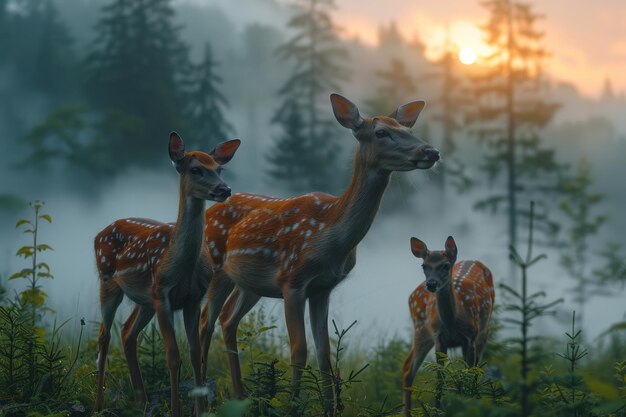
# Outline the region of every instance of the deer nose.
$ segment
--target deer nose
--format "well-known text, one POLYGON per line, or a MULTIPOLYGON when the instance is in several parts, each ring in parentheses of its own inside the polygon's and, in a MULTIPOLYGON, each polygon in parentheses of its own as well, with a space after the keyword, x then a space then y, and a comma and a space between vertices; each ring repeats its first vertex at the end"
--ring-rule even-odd
POLYGON ((432 161, 438 161, 440 158, 440 153, 436 148, 432 147, 428 147, 423 150, 423 154, 424 154, 426 158, 432 161))
POLYGON ((432 292, 436 292, 438 285, 437 281, 433 279, 430 279, 426 281, 426 286, 428 291, 432 292))
POLYGON ((215 195, 221 197, 226 198, 230 196, 231 196, 231 188, 224 184, 220 184, 215 188, 214 193, 215 195))

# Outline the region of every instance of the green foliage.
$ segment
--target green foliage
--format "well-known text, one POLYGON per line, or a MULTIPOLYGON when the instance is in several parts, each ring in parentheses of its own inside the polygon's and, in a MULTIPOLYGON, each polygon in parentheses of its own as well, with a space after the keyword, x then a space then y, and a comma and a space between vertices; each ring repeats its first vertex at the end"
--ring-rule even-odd
POLYGON ((210 149, 220 142, 224 141, 233 128, 226 120, 224 114, 224 107, 228 107, 228 101, 219 89, 223 79, 216 72, 217 64, 210 44, 205 45, 203 60, 197 65, 192 65, 189 77, 188 112, 192 129, 196 138, 201 141, 198 145, 210 149))
POLYGON ((458 56, 453 52, 448 44, 442 57, 434 62, 437 71, 426 75, 425 79, 435 78, 440 80, 440 93, 435 102, 439 109, 433 118, 441 124, 442 140, 438 145, 445 159, 439 166, 440 171, 437 178, 440 182, 441 191, 445 197, 448 185, 452 186, 458 192, 467 192, 474 182, 466 174, 466 167, 462 157, 457 154, 457 147, 455 136, 463 131, 463 125, 460 120, 461 115, 467 110, 469 102, 467 89, 463 87, 463 80, 458 74, 458 56))
POLYGON ((583 317, 584 307, 591 295, 591 289, 596 286, 597 280, 594 275, 589 273, 590 239, 599 232, 602 225, 606 223, 607 219, 606 215, 596 214, 595 210, 597 206, 603 199, 603 195, 590 191, 593 180, 589 163, 583 159, 580 163, 576 175, 565 182, 563 191, 565 198, 561 201, 560 208, 569 222, 566 239, 562 246, 561 264, 570 277, 576 282, 572 290, 574 294, 574 300, 578 305, 579 318, 583 317))
POLYGON ((267 173, 273 183, 278 182, 286 187, 290 192, 297 193, 306 190, 309 185, 312 165, 307 159, 302 164, 302 156, 307 154, 307 142, 306 133, 304 129, 305 125, 303 115, 303 111, 297 100, 290 98, 286 101, 285 112, 276 123, 280 125, 283 133, 280 137, 276 139, 273 147, 265 154, 270 166, 267 173))
POLYGON ((369 362, 369 366, 367 370, 361 374, 362 383, 354 389, 358 392, 363 392, 364 397, 370 399, 373 403, 377 403, 381 404, 385 402, 392 405, 400 404, 402 400, 401 396, 402 392, 402 364, 407 352, 411 347, 409 341, 398 338, 394 338, 388 341, 380 340, 372 352, 363 352, 362 357, 358 356, 354 352, 350 355, 353 361, 356 359, 369 362))
POLYGON ((398 106, 407 102, 412 99, 417 91, 417 87, 413 78, 408 72, 405 62, 399 58, 395 58, 390 61, 388 68, 383 69, 376 71, 375 75, 379 84, 376 89, 377 95, 366 102, 367 110, 371 115, 385 115, 394 111, 398 106))
POLYGON ((30 203, 33 213, 33 219, 20 219, 16 224, 16 228, 21 228, 23 234, 30 234, 32 237, 32 244, 23 246, 16 251, 16 256, 21 257, 26 260, 31 259, 30 267, 24 268, 20 271, 9 276, 8 280, 21 279, 25 279, 28 283, 28 287, 20 293, 20 299, 22 304, 31 308, 32 312, 32 320, 34 325, 39 320, 40 312, 44 310, 45 300, 47 295, 41 288, 39 284, 41 279, 53 279, 48 263, 38 261, 38 254, 44 252, 52 250, 52 246, 38 242, 39 225, 42 220, 52 224, 52 217, 48 214, 40 213, 44 203, 40 201, 35 201, 30 203))
POLYGON ((165 347, 156 323, 157 322, 153 321, 150 325, 141 332, 137 350, 140 367, 144 380, 145 387, 148 392, 152 392, 168 386, 169 382, 169 374, 166 361, 165 347))
POLYGON ((577 330, 575 320, 576 316, 574 311, 572 318, 572 327, 571 332, 565 332, 568 339, 565 352, 557 355, 566 361, 568 370, 566 375, 560 376, 555 376, 550 366, 546 368, 545 372, 546 386, 543 391, 543 399, 545 407, 556 412, 555 414, 559 416, 569 416, 578 417, 595 415, 593 408, 595 402, 588 391, 582 378, 579 372, 580 362, 589 352, 580 345, 580 340, 581 330, 577 330))
POLYGON ((622 245, 614 243, 608 243, 604 249, 598 253, 598 254, 603 261, 603 265, 593 271, 593 275, 598 278, 598 284, 602 285, 611 284, 617 285, 623 288, 626 284, 626 256, 624 255, 622 245))
POLYGON ((74 82, 77 71, 76 59, 73 49, 73 41, 66 26, 61 22, 55 2, 51 0, 30 1, 26 0, 10 1, 0 1, 0 49, 2 53, 0 57, 0 64, 7 64, 14 69, 20 83, 27 87, 50 97, 54 96, 62 99, 70 97, 74 91, 74 82))
MULTIPOLYGON (((473 106, 467 117, 467 121, 479 125, 473 130, 479 140, 486 148, 481 169, 486 173, 490 185, 498 188, 493 194, 477 202, 475 208, 499 213, 505 205, 508 222, 509 245, 516 246, 518 231, 518 217, 529 214, 520 209, 540 194, 557 193, 565 167, 557 162, 554 150, 543 147, 539 133, 552 118, 559 106, 544 99, 541 94, 543 89, 541 67, 547 53, 543 47, 543 33, 535 27, 540 17, 528 3, 510 0, 490 0, 482 3, 490 14, 488 22, 482 27, 487 43, 494 52, 487 58, 490 68, 473 78, 473 106)), ((536 214, 539 228, 549 237, 553 236, 558 226, 547 217, 547 204, 541 217, 536 214)))
POLYGON ((551 314, 554 306, 564 300, 560 299, 542 305, 539 300, 547 295, 542 290, 528 295, 528 281, 527 270, 547 255, 543 254, 533 257, 533 236, 534 205, 532 201, 530 207, 528 242, 526 255, 523 259, 514 246, 510 246, 510 256, 514 264, 518 266, 521 271, 521 292, 503 283, 499 284, 504 296, 510 298, 510 302, 504 305, 504 310, 512 312, 520 316, 503 319, 517 328, 521 334, 508 340, 515 346, 514 350, 520 357, 520 404, 522 417, 530 416, 529 396, 532 388, 529 378, 530 367, 537 364, 537 357, 532 355, 529 349, 529 344, 534 338, 529 335, 529 331, 536 319, 542 316, 551 314))
POLYGON ((495 379, 482 367, 470 367, 460 358, 450 359, 446 354, 440 354, 438 362, 426 364, 422 372, 423 382, 418 388, 414 388, 417 394, 417 406, 412 411, 413 416, 452 416, 481 415, 493 416, 518 415, 506 394, 501 382, 495 379), (431 405, 432 400, 440 395, 441 406, 431 405))
MULTIPOLYGON (((470 368, 459 358, 440 357, 438 362, 425 365, 417 375, 415 416, 518 416, 525 410, 547 417, 576 416, 622 416, 626 410, 623 405, 626 398, 626 369, 624 339, 619 330, 624 325, 616 324, 608 345, 598 344, 588 352, 580 346, 580 332, 573 321, 565 352, 559 355, 564 361, 554 363, 546 353, 550 348, 550 338, 534 344, 538 339, 529 335, 536 318, 549 313, 554 303, 541 304, 542 293, 526 294, 527 270, 544 256, 532 256, 534 210, 531 206, 528 248, 524 258, 512 247, 511 255, 522 270, 522 291, 501 287, 512 301, 494 312, 508 311, 516 313, 522 317, 506 316, 498 321, 514 324, 522 334, 501 344, 494 330, 486 357, 487 363, 470 368), (441 401, 439 407, 432 404, 438 395, 441 401)), ((107 410, 94 414, 90 408, 95 396, 94 357, 97 349, 95 335, 90 335, 83 343, 83 320, 77 340, 70 340, 61 332, 70 322, 34 322, 31 300, 20 298, 0 305, 0 414, 8 416, 107 415, 132 416, 145 413, 155 416, 167 416, 169 390, 164 348, 161 338, 154 324, 141 334, 139 357, 150 400, 146 411, 134 404, 125 358, 118 338, 114 338, 109 351, 106 382, 107 410)), ((328 381, 317 368, 304 368, 300 397, 296 402, 292 396, 289 360, 284 339, 275 335, 275 320, 260 309, 249 314, 239 327, 239 337, 248 401, 228 401, 229 394, 217 394, 217 402, 205 417, 238 416, 281 416, 289 413, 309 417, 325 415, 324 396, 328 381)), ((401 365, 409 344, 399 338, 381 343, 371 352, 346 343, 347 335, 356 322, 342 330, 333 322, 333 353, 330 379, 334 396, 332 407, 335 416, 391 416, 400 411, 401 365)), ((191 373, 185 340, 179 342, 182 355, 181 384, 184 414, 192 413, 188 383, 191 373)), ((53 219, 41 211, 42 203, 33 203, 35 218, 19 220, 18 228, 35 237, 39 229, 38 219, 49 223, 53 219)), ((219 357, 210 356, 210 372, 217 375, 217 387, 228 385, 230 379, 223 364, 223 350, 218 345, 219 357)), ((46 244, 34 243, 17 255, 29 259, 49 249, 46 244)), ((23 279, 30 279, 33 274, 23 273, 23 279)))
POLYGON ((17 196, 13 194, 0 194, 0 210, 11 211, 17 211, 25 207, 27 203, 23 200, 17 196))
POLYGON ((301 0, 287 26, 295 32, 292 38, 278 49, 278 55, 285 62, 293 63, 294 71, 279 91, 282 102, 276 112, 272 121, 281 126, 284 133, 269 160, 272 167, 269 171, 269 176, 276 179, 277 173, 293 172, 303 169, 302 188, 297 192, 336 190, 341 183, 337 179, 342 171, 338 163, 339 145, 336 141, 334 131, 334 121, 319 115, 327 114, 328 102, 328 92, 338 90, 336 82, 346 78, 346 71, 342 64, 348 54, 339 44, 330 12, 334 5, 333 0, 301 0), (301 130, 300 143, 287 139, 297 129, 301 130), (295 160, 289 157, 302 149, 295 160), (295 106, 298 108, 297 112, 291 108, 295 106), (293 165, 286 168, 285 164, 293 165))
POLYGON ((107 139, 102 144, 106 160, 119 168, 132 164, 147 165, 154 164, 162 154, 162 148, 153 142, 177 126, 185 126, 184 83, 189 67, 186 47, 180 39, 180 28, 175 21, 175 12, 170 0, 142 0, 130 2, 123 0, 112 0, 103 6, 96 28, 97 34, 85 62, 87 70, 86 92, 91 106, 106 123, 102 123, 100 133, 107 139), (113 121, 107 116, 114 116, 113 121))

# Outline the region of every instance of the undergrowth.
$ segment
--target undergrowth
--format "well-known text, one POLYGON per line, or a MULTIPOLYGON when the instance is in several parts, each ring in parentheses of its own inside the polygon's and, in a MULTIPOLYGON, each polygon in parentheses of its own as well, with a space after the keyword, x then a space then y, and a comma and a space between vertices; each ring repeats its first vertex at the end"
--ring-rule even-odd
MULTIPOLYGON (((626 336, 619 325, 592 344, 586 345, 581 330, 576 328, 575 316, 564 338, 531 336, 537 304, 532 304, 540 295, 526 295, 511 288, 509 305, 495 308, 490 341, 479 367, 469 367, 456 355, 427 362, 418 372, 414 386, 414 416, 517 416, 522 415, 555 417, 568 416, 626 416, 626 336), (518 338, 508 339, 500 337, 500 328, 512 324, 522 330, 518 338), (521 312, 522 320, 516 320, 506 312, 521 312), (440 407, 435 406, 437 394, 441 396, 440 407)), ((145 410, 135 405, 119 336, 119 322, 114 326, 105 382, 105 408, 100 414, 93 411, 96 383, 97 324, 75 318, 57 321, 55 313, 48 308, 40 279, 53 280, 52 272, 42 258, 51 247, 39 242, 41 221, 52 222, 51 216, 41 213, 43 203, 33 203, 33 218, 21 220, 18 224, 33 241, 17 251, 30 265, 10 278, 25 280, 25 288, 12 294, 4 290, 0 299, 0 416, 12 417, 101 416, 167 416, 169 412, 169 381, 163 344, 155 321, 145 328, 140 338, 139 359, 149 399, 145 410)), ((180 373, 183 415, 192 415, 192 395, 206 395, 209 404, 205 417, 282 416, 286 414, 316 417, 324 415, 324 379, 317 367, 310 365, 303 370, 300 398, 293 399, 287 337, 276 328, 276 320, 260 308, 250 313, 241 324, 238 336, 247 401, 232 400, 230 377, 221 335, 216 333, 209 355, 208 381, 205 390, 194 390, 185 337, 179 343, 183 363, 180 373)), ((357 347, 351 333, 362 324, 355 322, 341 330, 333 321, 332 350, 333 415, 346 417, 395 416, 401 412, 402 362, 410 347, 408 341, 398 337, 379 341, 371 348, 357 347)), ((515 253, 519 266, 533 264, 530 249, 525 260, 515 253)))

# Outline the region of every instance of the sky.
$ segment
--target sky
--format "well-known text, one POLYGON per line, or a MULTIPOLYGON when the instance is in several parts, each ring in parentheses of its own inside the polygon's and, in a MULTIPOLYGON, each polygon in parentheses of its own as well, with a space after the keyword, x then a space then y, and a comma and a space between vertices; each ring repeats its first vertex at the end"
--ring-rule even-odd
MULTIPOLYGON (((569 0, 544 0, 531 2, 537 12, 545 15, 539 26, 546 34, 546 44, 552 55, 546 64, 546 69, 558 79, 576 84, 583 93, 590 96, 598 96, 607 77, 611 79, 615 91, 620 92, 626 91, 626 0, 599 0, 591 2, 573 2, 569 0)), ((334 16, 337 24, 344 29, 343 36, 350 37, 358 36, 363 42, 375 44, 379 25, 395 21, 401 33, 410 39, 416 36, 426 45, 428 56, 436 55, 445 38, 445 28, 449 26, 452 40, 462 47, 470 47, 481 50, 481 35, 476 25, 486 21, 487 15, 479 0, 447 0, 431 1, 401 0, 336 0, 337 9, 334 16)))

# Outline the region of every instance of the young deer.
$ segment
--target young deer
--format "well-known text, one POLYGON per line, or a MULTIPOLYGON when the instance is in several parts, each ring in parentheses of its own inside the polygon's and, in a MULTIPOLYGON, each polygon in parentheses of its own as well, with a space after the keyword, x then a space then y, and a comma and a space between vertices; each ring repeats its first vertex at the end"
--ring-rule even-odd
POLYGON ((424 106, 424 102, 418 101, 401 106, 389 116, 362 118, 356 106, 344 97, 332 93, 331 102, 335 116, 341 125, 351 130, 358 142, 352 180, 348 189, 340 196, 314 193, 283 199, 251 194, 236 194, 225 203, 215 205, 207 210, 205 235, 215 267, 215 275, 209 287, 208 302, 202 314, 201 335, 203 355, 203 375, 206 367, 206 357, 216 320, 219 315, 227 348, 235 396, 244 396, 237 346, 236 332, 240 319, 263 297, 284 298, 285 315, 291 347, 292 379, 295 397, 307 355, 304 318, 305 304, 308 298, 311 325, 317 353, 318 364, 324 376, 326 385, 326 409, 330 407, 333 395, 330 383, 330 350, 328 330, 328 315, 329 297, 332 289, 346 277, 356 263, 356 247, 372 224, 392 171, 407 171, 430 168, 440 159, 438 151, 412 134, 411 129, 424 106))
MULTIPOLYGON (((173 312, 182 308, 196 385, 201 385, 203 381, 200 371, 200 350, 198 329, 200 305, 213 272, 203 238, 205 200, 223 202, 230 196, 231 190, 220 177, 221 166, 231 159, 240 144, 240 140, 232 140, 218 144, 212 152, 185 152, 183 140, 173 131, 169 140, 169 156, 180 176, 178 217, 175 224, 166 224, 150 220, 133 218, 118 220, 105 228, 95 237, 95 249, 100 280, 100 299, 103 321, 100 327, 96 407, 99 411, 102 406, 106 359, 110 337, 110 331, 116 311, 125 295, 137 304, 122 328, 122 341, 136 400, 143 404, 147 400, 137 358, 137 337, 156 312, 165 346, 170 377, 172 416, 179 416, 178 379, 180 360, 173 324, 173 312)), ((196 399, 196 412, 199 417, 202 410, 202 400, 196 399)))
POLYGON ((491 271, 479 261, 457 261, 457 248, 453 237, 447 237, 444 251, 429 251, 425 243, 415 237, 411 239, 411 249, 414 256, 423 259, 423 270, 427 280, 418 286, 409 298, 409 307, 414 326, 413 347, 403 365, 405 415, 410 417, 411 399, 411 387, 416 372, 434 344, 436 352, 447 353, 448 348, 461 346, 464 358, 468 365, 473 366, 477 365, 487 339, 494 298, 494 289, 491 271))

